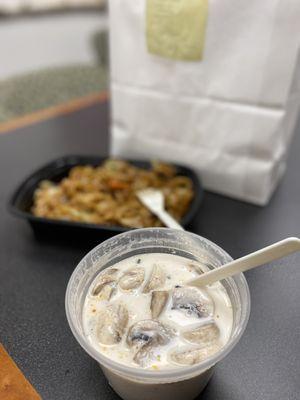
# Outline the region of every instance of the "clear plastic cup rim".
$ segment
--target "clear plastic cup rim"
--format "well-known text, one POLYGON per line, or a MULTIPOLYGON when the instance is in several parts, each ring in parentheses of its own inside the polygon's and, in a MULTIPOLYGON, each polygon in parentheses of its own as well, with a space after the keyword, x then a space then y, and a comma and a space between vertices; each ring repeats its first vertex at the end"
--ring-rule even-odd
MULTIPOLYGON (((99 352, 91 345, 86 337, 79 330, 71 314, 69 305, 70 303, 71 289, 76 272, 80 267, 80 263, 87 257, 96 251, 99 247, 117 237, 125 236, 134 231, 154 231, 163 229, 173 231, 173 229, 165 228, 143 228, 119 234, 101 243, 95 247, 82 258, 73 272, 68 283, 65 298, 65 306, 67 319, 71 330, 76 339, 82 348, 94 359, 101 365, 119 374, 133 380, 140 380, 154 382, 170 382, 182 380, 198 375, 203 372, 212 367, 230 353, 239 341, 245 330, 249 319, 250 311, 250 297, 249 288, 245 277, 243 273, 236 274, 233 278, 227 278, 237 280, 243 285, 245 300, 244 298, 245 305, 241 323, 238 331, 232 340, 232 338, 217 352, 202 362, 191 366, 185 366, 167 369, 158 370, 146 370, 136 367, 131 367, 114 361, 99 352)), ((201 236, 190 232, 184 231, 187 234, 201 239, 220 252, 231 261, 231 256, 220 247, 213 242, 201 236)))

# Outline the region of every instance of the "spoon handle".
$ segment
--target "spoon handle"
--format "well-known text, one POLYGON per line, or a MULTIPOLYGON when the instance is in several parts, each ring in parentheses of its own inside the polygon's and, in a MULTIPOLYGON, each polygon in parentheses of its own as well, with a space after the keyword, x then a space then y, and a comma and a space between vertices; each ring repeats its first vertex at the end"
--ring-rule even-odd
POLYGON ((223 279, 236 274, 262 265, 281 258, 300 250, 300 239, 294 237, 290 237, 259 250, 242 257, 213 270, 203 274, 198 278, 189 282, 190 285, 195 286, 204 286, 223 279))
POLYGON ((183 227, 167 212, 163 209, 156 209, 152 211, 158 216, 158 217, 168 228, 177 229, 183 230, 183 227))

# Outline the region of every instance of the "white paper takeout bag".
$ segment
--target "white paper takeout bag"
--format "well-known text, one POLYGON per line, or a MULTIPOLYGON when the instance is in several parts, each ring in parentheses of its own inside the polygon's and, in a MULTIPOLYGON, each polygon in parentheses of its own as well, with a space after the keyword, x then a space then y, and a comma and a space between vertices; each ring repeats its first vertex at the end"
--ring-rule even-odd
POLYGON ((285 169, 285 161, 295 124, 300 100, 300 64, 297 58, 299 43, 300 1, 290 0, 110 0, 110 41, 111 63, 112 119, 112 153, 116 156, 140 158, 158 158, 188 165, 198 171, 207 189, 261 205, 267 203, 285 169))

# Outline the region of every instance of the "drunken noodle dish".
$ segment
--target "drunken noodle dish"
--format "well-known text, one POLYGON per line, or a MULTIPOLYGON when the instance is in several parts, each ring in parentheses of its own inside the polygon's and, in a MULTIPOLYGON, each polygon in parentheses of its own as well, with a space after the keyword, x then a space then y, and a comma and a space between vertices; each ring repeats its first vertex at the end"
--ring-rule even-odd
POLYGON ((41 181, 34 194, 32 212, 35 216, 53 219, 65 220, 115 226, 119 226, 136 228, 162 226, 160 220, 151 213, 138 199, 136 195, 136 191, 147 188, 158 188, 163 192, 165 200, 165 208, 178 222, 187 212, 194 196, 193 184, 190 178, 177 174, 176 167, 160 162, 152 162, 152 169, 143 169, 121 160, 109 159, 99 166, 76 166, 71 169, 68 176, 59 182, 41 181))

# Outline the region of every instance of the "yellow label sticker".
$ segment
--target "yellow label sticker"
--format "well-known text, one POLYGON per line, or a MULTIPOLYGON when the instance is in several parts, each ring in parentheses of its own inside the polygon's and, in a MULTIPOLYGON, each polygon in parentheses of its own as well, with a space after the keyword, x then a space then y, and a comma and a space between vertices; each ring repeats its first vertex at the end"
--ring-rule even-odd
POLYGON ((208 0, 147 0, 146 11, 146 36, 148 51, 153 54, 173 59, 194 61, 202 58, 204 49, 205 35, 208 11, 208 0))

